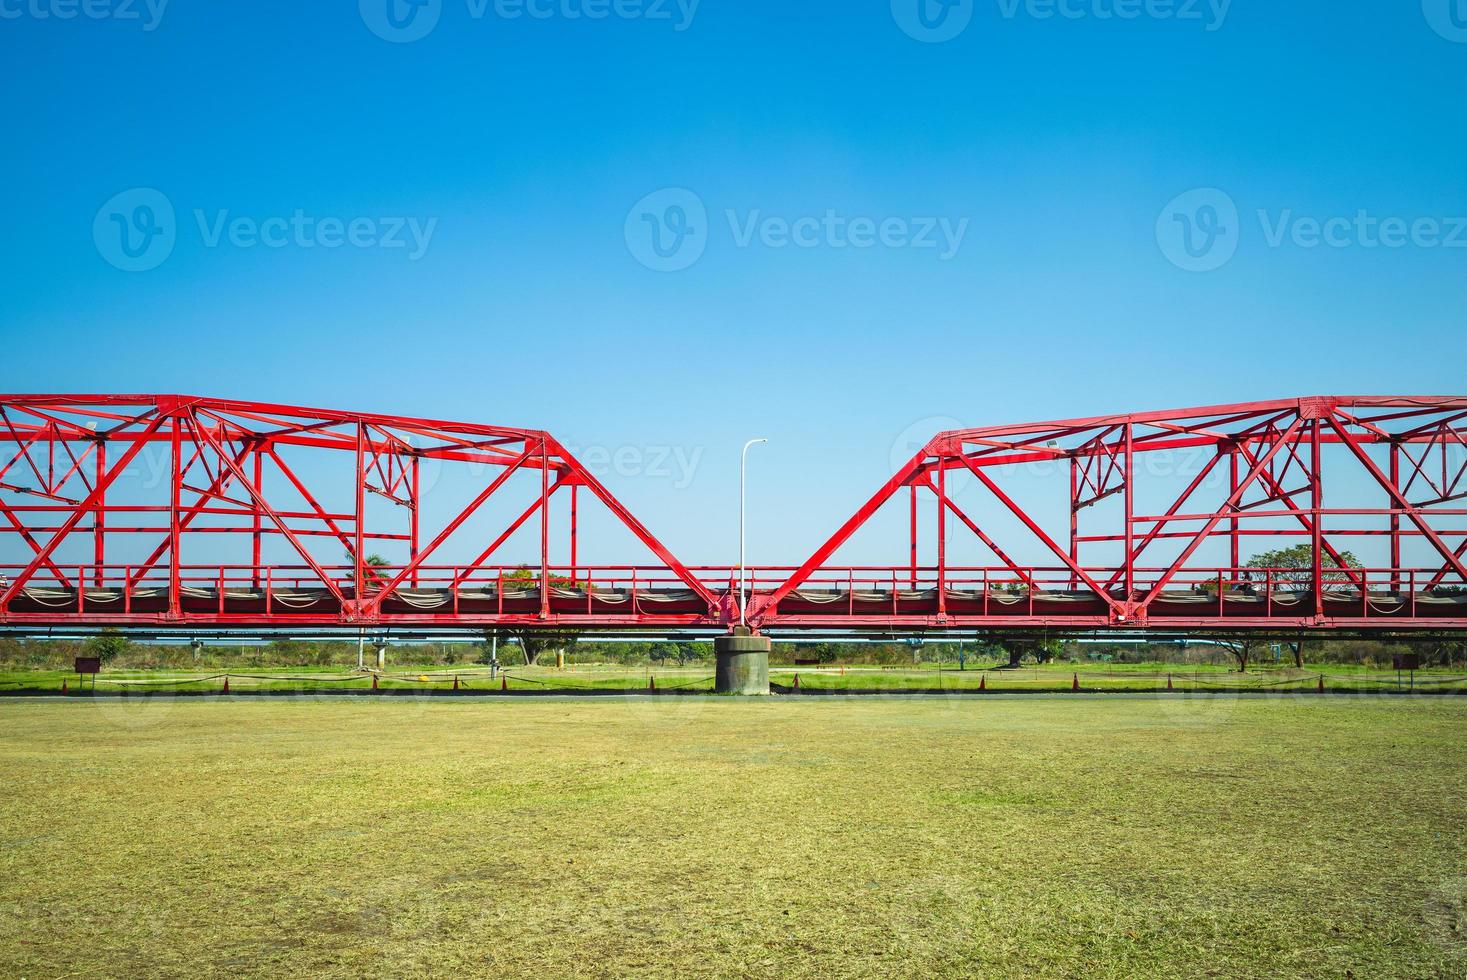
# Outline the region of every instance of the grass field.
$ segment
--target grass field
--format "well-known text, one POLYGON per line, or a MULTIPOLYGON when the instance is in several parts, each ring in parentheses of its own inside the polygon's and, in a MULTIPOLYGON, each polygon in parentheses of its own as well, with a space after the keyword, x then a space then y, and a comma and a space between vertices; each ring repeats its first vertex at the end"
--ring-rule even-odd
POLYGON ((101 699, 0 702, 4 842, 0 850, 0 976, 923 976, 927 975, 1461 977, 1467 969, 1467 699, 898 700, 614 698, 583 701, 101 699))
MULTIPOLYGON (((1322 673, 1328 690, 1358 692, 1395 692, 1406 682, 1393 671, 1334 665, 1302 669, 1267 667, 1240 674, 1221 667, 1189 665, 1057 664, 1013 670, 958 669, 956 665, 905 668, 871 667, 771 667, 772 682, 793 689, 797 675, 800 690, 809 693, 836 691, 902 691, 975 692, 979 690, 1025 692, 1069 690, 1075 677, 1084 691, 1165 691, 1169 679, 1178 691, 1313 691, 1322 673)), ((358 692, 372 690, 371 676, 338 668, 268 668, 176 670, 107 670, 98 681, 98 693, 218 693, 227 670, 232 692, 358 692)), ((578 665, 563 669, 514 667, 509 670, 509 691, 551 693, 561 690, 647 690, 653 682, 661 692, 710 692, 713 687, 712 666, 706 664, 683 667, 628 667, 612 665, 578 665)), ((379 688, 400 692, 451 691, 456 677, 463 692, 497 693, 501 685, 486 668, 394 665, 378 678, 379 688)), ((58 693, 64 680, 74 692, 78 685, 77 674, 62 670, 14 670, 0 673, 0 693, 58 693)), ((1421 693, 1467 693, 1467 672, 1460 670, 1426 670, 1417 672, 1413 688, 1421 693)))

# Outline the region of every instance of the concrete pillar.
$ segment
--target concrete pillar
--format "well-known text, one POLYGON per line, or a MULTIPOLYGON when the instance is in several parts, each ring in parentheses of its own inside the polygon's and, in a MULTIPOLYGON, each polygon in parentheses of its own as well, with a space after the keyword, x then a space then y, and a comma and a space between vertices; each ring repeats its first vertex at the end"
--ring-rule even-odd
POLYGON ((385 670, 387 643, 379 641, 376 645, 377 663, 377 670, 380 672, 385 670))
POLYGON ((768 637, 749 635, 744 627, 734 634, 715 638, 716 672, 716 692, 722 694, 751 695, 766 695, 770 693, 768 662, 771 645, 768 637))

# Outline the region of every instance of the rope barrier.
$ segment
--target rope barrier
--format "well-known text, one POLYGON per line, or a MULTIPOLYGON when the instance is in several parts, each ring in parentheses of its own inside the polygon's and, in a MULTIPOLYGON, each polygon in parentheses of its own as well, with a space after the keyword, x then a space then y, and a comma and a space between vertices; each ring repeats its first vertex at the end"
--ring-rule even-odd
POLYGON ((94 681, 121 686, 141 686, 145 687, 162 686, 173 686, 202 683, 221 679, 231 675, 225 674, 218 674, 205 677, 195 678, 175 678, 160 680, 147 680, 101 677, 96 675, 92 675, 94 681))
POLYGON ((713 675, 706 677, 702 677, 676 685, 665 685, 660 688, 663 690, 681 690, 696 685, 713 681, 715 679, 713 675))
POLYGON ((273 681, 334 683, 348 683, 359 680, 364 680, 372 675, 366 674, 344 677, 328 677, 322 676, 302 677, 271 675, 260 675, 231 672, 227 675, 238 678, 273 681))

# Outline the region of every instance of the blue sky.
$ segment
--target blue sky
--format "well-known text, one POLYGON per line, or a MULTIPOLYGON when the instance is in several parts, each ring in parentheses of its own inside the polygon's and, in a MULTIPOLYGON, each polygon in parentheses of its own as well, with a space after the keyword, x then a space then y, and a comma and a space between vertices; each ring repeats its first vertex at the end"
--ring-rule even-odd
MULTIPOLYGON (((969 0, 947 12, 888 2, 537 2, 533 18, 513 1, 438 0, 415 15, 438 19, 420 40, 391 42, 384 1, 226 4, 101 1, 78 17, 66 0, 0 0, 0 69, 7 83, 0 174, 12 234, 0 238, 0 387, 12 391, 178 391, 549 428, 571 447, 634 448, 655 472, 605 472, 606 482, 689 562, 733 560, 738 447, 753 434, 772 439, 755 457, 751 559, 797 561, 880 483, 909 432, 945 418, 972 425, 1313 393, 1457 393, 1467 344, 1467 232, 1451 223, 1467 213, 1467 1, 1137 3, 1113 0, 969 0), (127 271, 111 216, 138 217, 139 189, 155 190, 174 213, 167 255, 146 271, 127 271), (664 272, 638 229, 675 243, 673 206, 692 203, 693 239, 664 272), (280 248, 257 243, 258 226, 301 217, 280 248), (1372 229, 1391 219, 1410 229, 1390 247, 1372 229), (1312 245, 1310 219, 1332 224, 1335 244, 1312 245), (651 467, 665 446, 674 464, 651 467)), ((396 21, 424 28, 403 0, 396 21)))

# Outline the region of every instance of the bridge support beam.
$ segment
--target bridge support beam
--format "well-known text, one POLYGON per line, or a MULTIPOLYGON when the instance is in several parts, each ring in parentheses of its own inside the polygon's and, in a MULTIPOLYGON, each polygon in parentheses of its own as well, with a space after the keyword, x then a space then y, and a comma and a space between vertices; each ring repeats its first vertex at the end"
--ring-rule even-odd
POLYGON ((771 642, 767 637, 751 635, 743 628, 734 634, 715 639, 716 671, 715 692, 721 694, 746 695, 766 695, 770 693, 768 664, 771 642))

